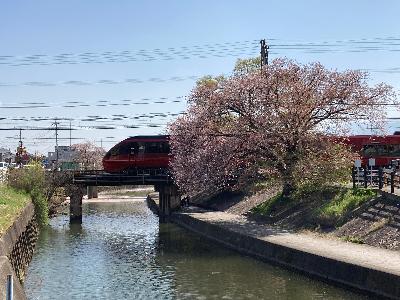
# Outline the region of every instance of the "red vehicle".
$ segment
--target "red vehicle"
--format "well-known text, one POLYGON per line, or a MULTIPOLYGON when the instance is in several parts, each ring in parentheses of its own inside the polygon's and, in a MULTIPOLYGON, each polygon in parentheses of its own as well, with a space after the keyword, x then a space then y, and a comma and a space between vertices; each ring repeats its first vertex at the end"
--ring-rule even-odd
POLYGON ((105 171, 110 173, 123 172, 133 172, 146 169, 167 169, 169 164, 170 155, 169 136, 165 135, 158 135, 156 136, 136 136, 128 138, 115 145, 108 151, 103 159, 103 166, 105 171))
POLYGON ((361 135, 349 136, 345 141, 353 150, 361 155, 362 165, 368 165, 369 158, 375 158, 375 165, 379 167, 380 166, 390 166, 392 161, 400 159, 400 133, 396 133, 393 135, 380 136, 368 135, 361 135))

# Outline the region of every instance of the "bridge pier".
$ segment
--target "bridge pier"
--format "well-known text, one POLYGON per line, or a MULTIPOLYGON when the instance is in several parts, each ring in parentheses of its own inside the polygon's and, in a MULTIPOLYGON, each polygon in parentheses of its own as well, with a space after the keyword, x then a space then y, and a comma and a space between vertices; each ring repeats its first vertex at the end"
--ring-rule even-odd
POLYGON ((98 198, 98 187, 96 186, 87 186, 87 193, 88 199, 97 198, 98 198))
POLYGON ((181 197, 179 192, 177 186, 176 186, 172 184, 165 184, 161 185, 156 185, 155 190, 159 192, 159 213, 160 217, 164 217, 169 215, 180 207, 181 197))
POLYGON ((84 193, 84 188, 76 185, 77 186, 71 186, 69 191, 70 201, 70 223, 82 223, 82 201, 84 193))

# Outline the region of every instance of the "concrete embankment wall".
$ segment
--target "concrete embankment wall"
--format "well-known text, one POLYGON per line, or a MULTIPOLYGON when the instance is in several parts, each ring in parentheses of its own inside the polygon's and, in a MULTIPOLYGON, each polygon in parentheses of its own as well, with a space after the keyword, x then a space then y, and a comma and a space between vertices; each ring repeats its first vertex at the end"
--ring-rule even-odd
POLYGON ((400 276, 334 259, 306 252, 287 246, 276 244, 248 235, 229 229, 229 227, 199 219, 189 214, 183 213, 175 213, 172 217, 172 221, 183 227, 200 234, 240 252, 260 259, 303 272, 321 279, 358 289, 372 294, 394 299, 400 299, 400 276))
POLYGON ((23 210, 13 224, 3 235, 0 240, 0 299, 6 299, 6 293, 7 275, 13 275, 13 300, 25 300, 26 298, 23 288, 21 284, 23 280, 26 269, 32 257, 38 234, 38 226, 35 217, 33 204, 30 202, 23 210))

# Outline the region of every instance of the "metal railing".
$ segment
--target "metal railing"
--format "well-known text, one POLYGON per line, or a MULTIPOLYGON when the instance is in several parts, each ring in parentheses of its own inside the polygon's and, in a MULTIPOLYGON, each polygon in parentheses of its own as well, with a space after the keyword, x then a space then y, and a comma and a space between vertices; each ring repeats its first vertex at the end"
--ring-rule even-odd
POLYGON ((77 184, 98 185, 113 185, 136 184, 144 184, 165 183, 172 182, 172 179, 167 169, 139 169, 135 170, 131 170, 119 173, 108 173, 103 170, 95 170, 73 171, 72 174, 72 182, 77 184))
POLYGON ((385 187, 390 187, 390 193, 395 193, 395 189, 400 189, 400 173, 398 169, 394 168, 380 168, 376 169, 364 168, 353 168, 352 172, 352 176, 353 188, 359 187, 363 187, 365 188, 370 187, 374 187, 379 189, 383 189, 385 187))

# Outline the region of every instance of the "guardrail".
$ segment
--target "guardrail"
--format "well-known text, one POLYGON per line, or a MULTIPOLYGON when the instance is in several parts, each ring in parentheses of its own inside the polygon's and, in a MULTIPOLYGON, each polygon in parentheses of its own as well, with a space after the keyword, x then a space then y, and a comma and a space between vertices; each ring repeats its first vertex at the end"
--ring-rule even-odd
POLYGON ((400 189, 400 173, 398 169, 392 168, 381 168, 377 169, 359 168, 353 168, 352 173, 353 188, 359 187, 363 187, 365 188, 370 187, 374 187, 379 189, 383 189, 385 187, 390 187, 390 193, 395 193, 395 189, 400 189))
POLYGON ((167 169, 143 169, 139 170, 131 170, 126 172, 118 173, 108 173, 103 170, 96 170, 72 171, 72 182, 76 184, 81 184, 97 186, 98 185, 128 185, 132 184, 147 185, 151 185, 161 183, 169 183, 173 182, 173 181, 167 169))

